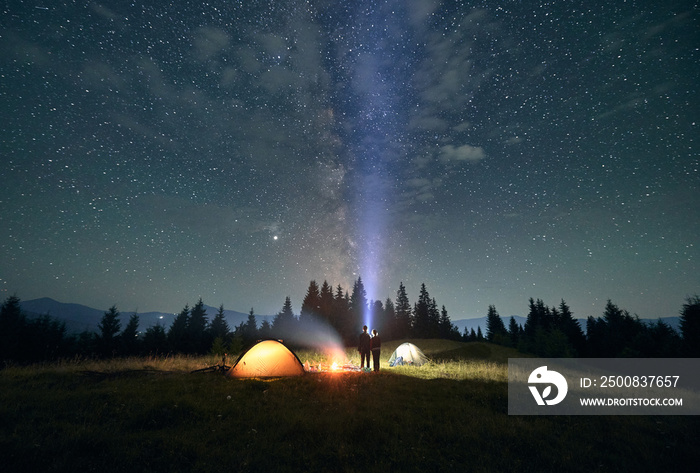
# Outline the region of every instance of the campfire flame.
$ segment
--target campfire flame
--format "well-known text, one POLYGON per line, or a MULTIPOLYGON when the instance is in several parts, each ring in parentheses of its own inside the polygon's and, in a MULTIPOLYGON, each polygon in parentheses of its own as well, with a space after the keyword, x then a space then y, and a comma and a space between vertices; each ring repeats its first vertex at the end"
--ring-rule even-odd
POLYGON ((325 356, 325 361, 320 362, 316 360, 306 361, 304 365, 306 372, 322 372, 339 373, 360 371, 359 367, 358 367, 348 360, 346 352, 340 346, 333 343, 325 344, 321 349, 325 356))

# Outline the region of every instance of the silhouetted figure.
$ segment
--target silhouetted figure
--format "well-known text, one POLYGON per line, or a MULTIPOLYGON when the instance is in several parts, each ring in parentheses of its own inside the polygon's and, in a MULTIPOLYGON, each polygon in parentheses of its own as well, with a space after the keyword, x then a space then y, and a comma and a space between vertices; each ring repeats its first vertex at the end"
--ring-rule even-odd
POLYGON ((373 367, 375 372, 379 372, 380 362, 381 340, 376 329, 372 331, 373 336, 370 341, 370 347, 373 359, 373 367))
POLYGON ((368 369, 370 366, 370 336, 368 332, 367 333, 368 328, 365 324, 362 332, 359 337, 359 341, 358 350, 360 354, 361 358, 361 368, 363 368, 365 360, 366 359, 368 369))

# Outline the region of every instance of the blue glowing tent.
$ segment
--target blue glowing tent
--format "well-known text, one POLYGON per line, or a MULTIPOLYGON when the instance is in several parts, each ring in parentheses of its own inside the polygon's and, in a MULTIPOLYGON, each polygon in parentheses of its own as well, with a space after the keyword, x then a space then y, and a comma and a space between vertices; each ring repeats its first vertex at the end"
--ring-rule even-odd
POLYGON ((428 362, 429 360, 424 354, 416 345, 407 342, 402 344, 394 351, 389 360, 389 366, 407 365, 420 366, 428 362))

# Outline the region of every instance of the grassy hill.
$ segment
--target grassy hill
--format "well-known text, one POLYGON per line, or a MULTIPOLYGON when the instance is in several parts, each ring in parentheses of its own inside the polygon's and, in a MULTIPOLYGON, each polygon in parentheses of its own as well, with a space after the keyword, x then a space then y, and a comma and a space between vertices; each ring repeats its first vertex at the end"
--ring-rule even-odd
MULTIPOLYGON (((644 471, 694 471, 699 459, 695 442, 700 423, 696 417, 520 417, 507 415, 506 359, 515 352, 485 343, 465 343, 419 339, 415 342, 433 361, 424 367, 389 368, 385 364, 398 342, 384 344, 382 355, 383 364, 381 373, 319 373, 277 380, 235 380, 216 373, 190 371, 217 363, 217 359, 180 357, 60 363, 30 367, 8 367, 0 372, 0 463, 5 471, 195 472, 320 471, 374 472, 495 471, 639 472, 644 471)), ((316 357, 315 353, 299 352, 299 358, 316 357)))

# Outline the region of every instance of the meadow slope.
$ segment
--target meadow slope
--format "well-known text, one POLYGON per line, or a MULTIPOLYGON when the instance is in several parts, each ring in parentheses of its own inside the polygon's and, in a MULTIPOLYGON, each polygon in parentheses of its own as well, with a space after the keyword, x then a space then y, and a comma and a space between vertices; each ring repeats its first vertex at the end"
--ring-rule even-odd
MULTIPOLYGON (((519 417, 507 415, 507 358, 519 353, 487 343, 466 343, 420 339, 417 343, 433 361, 424 367, 389 368, 385 363, 399 342, 385 343, 382 355, 383 364, 381 373, 310 373, 302 377, 273 380, 235 380, 216 372, 190 372, 216 363, 218 359, 181 357, 72 362, 26 367, 8 367, 0 371, 0 464, 5 472, 35 471, 164 472, 290 472, 327 471, 332 472, 545 471, 595 472, 694 471, 700 457, 695 444, 700 422, 696 417, 519 417)), ((318 361, 320 354, 300 351, 299 358, 318 361)), ((348 357, 358 362, 355 352, 348 350, 348 357)))

